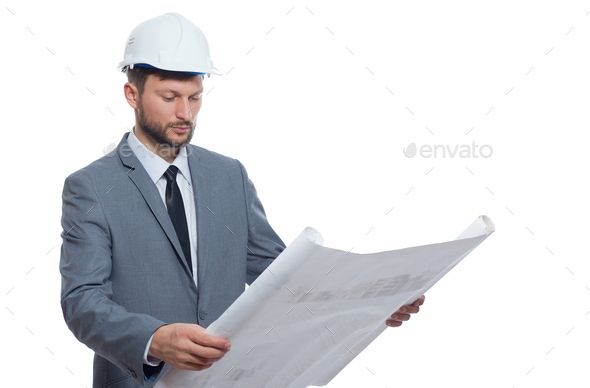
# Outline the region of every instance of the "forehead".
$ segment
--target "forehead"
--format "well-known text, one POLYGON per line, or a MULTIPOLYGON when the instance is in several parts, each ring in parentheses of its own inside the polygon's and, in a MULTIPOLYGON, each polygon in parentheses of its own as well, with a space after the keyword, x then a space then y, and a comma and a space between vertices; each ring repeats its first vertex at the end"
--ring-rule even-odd
POLYGON ((175 79, 160 79, 157 75, 150 74, 147 78, 145 84, 145 91, 156 92, 174 91, 180 93, 195 93, 202 89, 202 78, 198 75, 183 80, 175 79))

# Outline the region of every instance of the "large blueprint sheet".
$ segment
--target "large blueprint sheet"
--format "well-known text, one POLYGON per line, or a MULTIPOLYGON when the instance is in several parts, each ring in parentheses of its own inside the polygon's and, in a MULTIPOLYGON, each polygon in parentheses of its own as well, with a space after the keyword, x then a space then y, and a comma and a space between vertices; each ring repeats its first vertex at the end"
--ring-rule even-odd
POLYGON ((260 276, 221 316, 206 329, 208 333, 228 337, 232 344, 231 350, 219 361, 206 370, 197 372, 165 368, 156 388, 204 387, 219 388, 233 387, 280 388, 300 388, 325 385, 386 328, 385 319, 400 307, 413 301, 423 294, 494 231, 493 221, 486 216, 480 216, 456 239, 452 241, 368 254, 357 254, 322 246, 322 237, 315 229, 307 228, 288 246, 260 276))

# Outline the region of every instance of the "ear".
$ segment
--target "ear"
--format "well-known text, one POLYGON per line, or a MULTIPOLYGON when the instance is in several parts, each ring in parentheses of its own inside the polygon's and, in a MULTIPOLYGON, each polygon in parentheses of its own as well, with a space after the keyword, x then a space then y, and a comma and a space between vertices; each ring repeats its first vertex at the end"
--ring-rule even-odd
POLYGON ((133 109, 137 109, 139 105, 139 92, 136 86, 129 82, 126 82, 124 86, 124 94, 126 99, 128 103, 133 109))

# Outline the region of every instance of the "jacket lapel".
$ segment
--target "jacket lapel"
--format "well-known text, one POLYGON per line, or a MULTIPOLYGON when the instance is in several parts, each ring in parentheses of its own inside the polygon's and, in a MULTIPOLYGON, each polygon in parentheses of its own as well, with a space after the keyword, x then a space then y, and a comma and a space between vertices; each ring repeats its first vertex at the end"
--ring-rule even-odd
POLYGON ((204 164, 200 156, 198 148, 188 143, 187 150, 188 160, 192 183, 196 211, 197 227, 197 266, 198 284, 203 284, 205 277, 207 262, 206 258, 209 257, 209 243, 214 236, 209 235, 211 231, 210 226, 214 215, 209 206, 211 202, 211 171, 210 167, 204 164))
MULTIPOLYGON (((127 137, 130 133, 125 133, 117 148, 117 152, 123 164, 130 169, 127 172, 128 176, 138 189, 172 245, 177 255, 178 260, 184 269, 185 273, 192 279, 191 272, 187 264, 179 241, 167 211, 156 186, 150 178, 147 172, 135 155, 127 142, 127 137)), ((194 286, 194 281, 189 282, 194 286)))

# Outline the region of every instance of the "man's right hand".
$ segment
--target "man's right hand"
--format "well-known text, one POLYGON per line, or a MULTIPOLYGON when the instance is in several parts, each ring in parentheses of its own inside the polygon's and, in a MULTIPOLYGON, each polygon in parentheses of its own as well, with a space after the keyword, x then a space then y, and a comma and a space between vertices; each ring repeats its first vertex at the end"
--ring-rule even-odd
POLYGON ((173 367, 179 369, 198 371, 209 368, 213 363, 223 357, 230 347, 230 343, 228 339, 207 334, 202 327, 196 324, 175 323, 162 326, 155 331, 148 353, 151 356, 164 361, 173 367))

